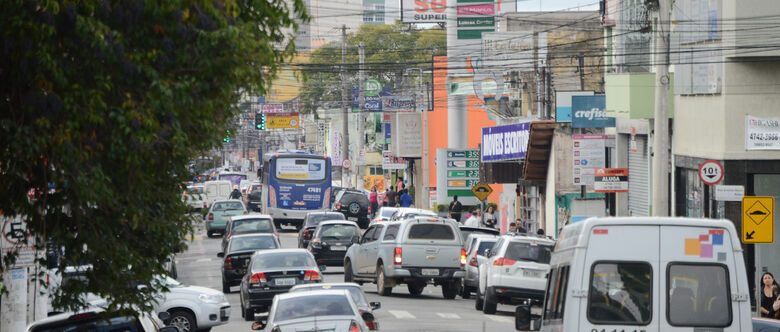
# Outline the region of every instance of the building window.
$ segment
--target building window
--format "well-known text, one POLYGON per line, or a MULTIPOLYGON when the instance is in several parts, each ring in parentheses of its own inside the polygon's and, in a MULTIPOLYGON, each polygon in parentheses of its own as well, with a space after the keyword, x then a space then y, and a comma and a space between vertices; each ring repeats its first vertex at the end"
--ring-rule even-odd
POLYGON ((368 14, 363 16, 363 22, 373 22, 373 15, 368 15, 368 14))

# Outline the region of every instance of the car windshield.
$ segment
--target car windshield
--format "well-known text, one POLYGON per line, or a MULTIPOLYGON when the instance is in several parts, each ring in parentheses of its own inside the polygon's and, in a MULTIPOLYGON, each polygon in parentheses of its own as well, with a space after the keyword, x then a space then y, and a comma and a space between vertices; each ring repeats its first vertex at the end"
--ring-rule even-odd
POLYGON ((531 243, 519 242, 513 242, 508 245, 506 252, 505 258, 518 261, 530 261, 545 264, 549 264, 554 246, 548 245, 539 245, 531 243))
POLYGON ((316 267, 316 264, 312 257, 307 253, 299 252, 267 252, 256 255, 253 259, 252 271, 255 271, 281 268, 280 269, 296 267, 316 267))
POLYGON ((308 216, 307 223, 307 227, 315 227, 323 221, 332 220, 345 220, 344 214, 338 213, 329 213, 327 214, 312 214, 308 216))
POLYGON ((204 193, 204 187, 190 187, 192 188, 188 188, 187 191, 190 194, 200 194, 204 193))
POLYGON ((344 239, 348 240, 354 237, 359 237, 360 235, 358 228, 352 225, 338 224, 332 225, 322 225, 319 235, 320 238, 337 239, 341 240, 344 239))
POLYGON ((236 237, 231 239, 229 249, 230 252, 242 251, 257 250, 270 249, 274 249, 278 248, 277 244, 275 240, 272 236, 244 236, 242 237, 236 237))
POLYGON ((212 209, 212 211, 219 211, 238 210, 243 210, 244 208, 243 204, 240 202, 236 201, 234 202, 219 202, 215 203, 212 209))
POLYGON ((270 233, 274 231, 271 219, 243 219, 241 220, 234 220, 231 230, 232 234, 259 233, 270 233))
POLYGON ((295 290, 296 292, 305 291, 323 290, 340 289, 345 289, 349 291, 351 297, 358 307, 367 307, 368 303, 362 290, 358 287, 350 285, 315 285, 317 284, 307 287, 296 288, 295 290))
POLYGON ((276 310, 274 314, 274 321, 277 322, 310 317, 321 316, 354 316, 355 314, 346 296, 333 294, 325 295, 303 296, 279 300, 276 305, 276 310))

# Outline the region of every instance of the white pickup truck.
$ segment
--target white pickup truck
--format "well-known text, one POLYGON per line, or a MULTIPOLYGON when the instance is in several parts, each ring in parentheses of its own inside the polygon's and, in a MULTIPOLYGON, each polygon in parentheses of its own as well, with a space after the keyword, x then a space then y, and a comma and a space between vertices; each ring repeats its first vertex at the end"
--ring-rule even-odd
POLYGON ((347 251, 344 262, 344 282, 356 282, 360 284, 364 282, 376 283, 378 293, 383 296, 389 296, 395 284, 407 284, 410 295, 419 295, 428 284, 441 285, 443 296, 448 299, 453 299, 457 295, 461 281, 464 276, 465 252, 462 248, 462 237, 457 224, 454 220, 427 216, 416 216, 404 220, 376 223, 370 226, 364 233, 358 243, 351 246, 347 251))

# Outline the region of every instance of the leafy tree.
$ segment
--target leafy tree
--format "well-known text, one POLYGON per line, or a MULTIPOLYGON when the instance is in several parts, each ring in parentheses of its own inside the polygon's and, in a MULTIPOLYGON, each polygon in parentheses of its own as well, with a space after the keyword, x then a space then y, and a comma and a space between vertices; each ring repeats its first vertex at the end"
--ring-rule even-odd
MULTIPOLYGON (((356 33, 349 33, 347 40, 347 61, 346 69, 350 86, 357 86, 359 65, 358 46, 362 42, 365 48, 365 78, 378 78, 384 85, 399 86, 406 68, 419 68, 431 70, 431 55, 446 55, 446 34, 444 30, 409 30, 408 26, 398 22, 392 25, 363 24, 356 33)), ((342 88, 340 75, 341 57, 341 45, 333 43, 312 52, 309 62, 301 66, 306 79, 303 84, 301 96, 305 111, 314 111, 324 103, 331 102, 336 106, 340 106, 342 88)))
MULTIPOLYGON (((0 149, 0 209, 6 217, 21 216, 39 245, 48 240, 62 249, 61 258, 68 264, 91 264, 86 283, 68 283, 56 294, 55 305, 63 309, 76 309, 84 305, 81 295, 89 292, 107 299, 111 309, 149 309, 152 292, 161 286, 152 284, 149 292, 140 292, 132 285, 151 282, 154 275, 164 272, 161 264, 192 232, 192 220, 185 216, 180 186, 191 177, 186 168, 189 161, 219 145, 231 119, 237 115, 237 104, 242 93, 264 94, 280 62, 291 60, 294 50, 289 34, 297 29, 297 22, 308 20, 303 1, 231 0, 199 1, 192 0, 56 1, 7 0, 0 2, 0 149)), ((14 254, 2 257, 6 268, 15 261, 14 254)))

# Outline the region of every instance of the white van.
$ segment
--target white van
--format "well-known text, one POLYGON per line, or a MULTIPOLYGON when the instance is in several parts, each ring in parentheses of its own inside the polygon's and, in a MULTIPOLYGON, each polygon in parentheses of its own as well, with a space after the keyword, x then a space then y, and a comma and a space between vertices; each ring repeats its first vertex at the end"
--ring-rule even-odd
POLYGON ((532 314, 529 305, 519 306, 516 311, 516 330, 603 332, 660 332, 751 331, 751 314, 747 277, 739 237, 732 222, 724 220, 636 217, 632 218, 593 218, 566 226, 561 233, 551 260, 541 317, 532 314))
POLYGON ((230 194, 232 191, 232 183, 227 180, 217 180, 213 181, 209 181, 205 182, 204 187, 204 192, 203 199, 206 204, 210 207, 214 201, 219 200, 223 200, 228 199, 230 194))

